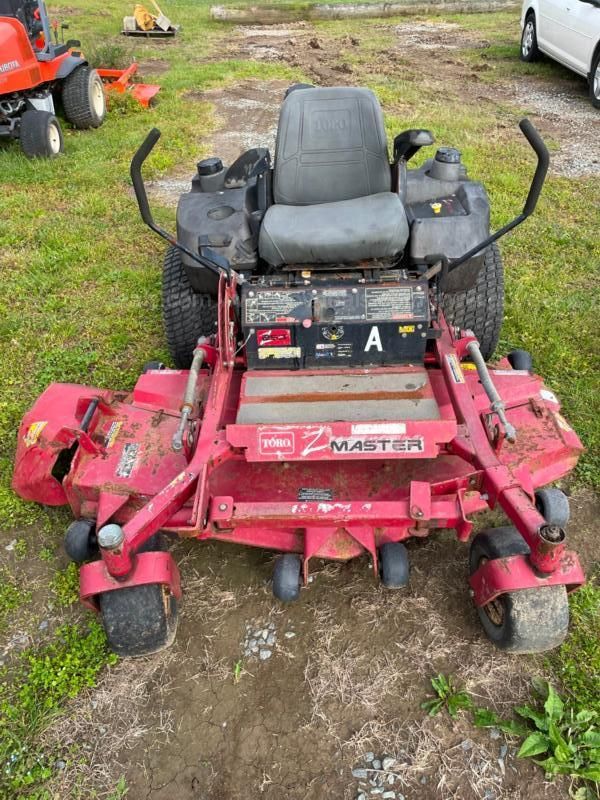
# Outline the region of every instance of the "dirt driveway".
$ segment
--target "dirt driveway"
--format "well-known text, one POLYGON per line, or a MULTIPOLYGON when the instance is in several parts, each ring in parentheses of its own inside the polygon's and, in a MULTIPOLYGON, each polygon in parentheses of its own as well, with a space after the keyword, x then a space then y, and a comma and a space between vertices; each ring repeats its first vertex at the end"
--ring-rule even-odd
MULTIPOLYGON (((420 704, 428 690, 430 676, 441 671, 453 674, 481 702, 505 711, 525 696, 529 674, 542 669, 541 662, 502 655, 484 640, 468 596, 466 550, 446 534, 410 545, 411 585, 405 592, 387 592, 374 583, 366 558, 347 565, 321 565, 295 605, 283 607, 270 595, 271 555, 221 544, 199 546, 188 542, 173 545, 185 589, 177 640, 171 649, 154 657, 119 663, 97 689, 79 702, 77 718, 59 722, 51 734, 66 744, 73 740, 88 750, 91 764, 87 779, 104 786, 124 772, 131 800, 202 800, 383 798, 387 800, 565 798, 566 785, 546 783, 540 770, 515 758, 515 748, 497 731, 477 731, 465 720, 452 721, 446 716, 425 719, 420 704), (387 769, 364 772, 388 756, 387 769)), ((600 173, 600 115, 590 109, 575 78, 569 96, 551 92, 536 81, 488 83, 479 80, 473 65, 456 54, 466 47, 485 48, 485 39, 450 22, 403 24, 395 51, 382 53, 375 65, 380 76, 401 66, 415 74, 423 71, 435 49, 447 92, 464 90, 472 101, 492 103, 499 97, 531 110, 535 121, 562 144, 553 168, 563 175, 600 173)), ((326 85, 352 83, 357 79, 351 60, 340 60, 339 48, 307 24, 238 29, 226 57, 282 62, 299 67, 315 82, 326 85)), ((227 89, 203 93, 202 99, 214 102, 221 125, 213 140, 213 151, 229 159, 253 144, 273 146, 279 106, 286 82, 247 80, 227 89)), ((592 555, 590 539, 600 505, 590 492, 573 496, 573 543, 589 566, 592 555)), ((154 194, 171 205, 188 183, 179 174, 154 184, 154 194)), ((348 35, 346 51, 356 46, 348 35)))

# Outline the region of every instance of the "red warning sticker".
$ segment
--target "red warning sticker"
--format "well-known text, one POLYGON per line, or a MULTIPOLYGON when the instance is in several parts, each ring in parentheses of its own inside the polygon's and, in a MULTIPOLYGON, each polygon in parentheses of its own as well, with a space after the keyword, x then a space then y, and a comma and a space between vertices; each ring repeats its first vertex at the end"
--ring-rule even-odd
POLYGON ((258 329, 256 333, 258 346, 279 347, 291 346, 291 330, 282 328, 280 329, 258 329))

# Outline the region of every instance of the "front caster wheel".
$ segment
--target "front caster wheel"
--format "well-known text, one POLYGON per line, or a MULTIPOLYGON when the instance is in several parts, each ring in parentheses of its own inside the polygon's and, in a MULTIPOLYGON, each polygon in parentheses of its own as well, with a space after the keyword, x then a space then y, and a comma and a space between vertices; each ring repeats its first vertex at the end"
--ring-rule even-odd
POLYGON ((67 554, 71 560, 78 564, 82 564, 87 561, 94 559, 98 553, 98 547, 95 532, 95 520, 81 519, 73 522, 69 527, 65 536, 64 547, 67 554))
POLYGON ((530 352, 520 349, 516 349, 508 353, 507 357, 512 368, 515 370, 531 372, 533 368, 533 362, 530 352))
POLYGON ((276 598, 283 602, 291 602, 297 600, 299 596, 300 590, 301 559, 296 554, 285 554, 278 557, 275 563, 273 578, 273 593, 276 598))
POLYGON ((567 525, 570 518, 570 510, 569 501, 566 495, 558 488, 551 487, 535 491, 535 500, 537 509, 549 524, 564 529, 567 525))
POLYGON ((120 656, 140 656, 156 652, 168 646, 173 642, 177 627, 177 599, 171 594, 168 586, 156 583, 113 590, 99 594, 99 604, 103 623, 110 648, 120 656))
POLYGON ((409 566, 408 555, 405 545, 399 542, 389 542, 382 545, 379 551, 379 570, 382 583, 387 588, 392 589, 403 588, 407 586, 409 581, 409 566))
MULTIPOLYGON (((503 594, 485 606, 476 608, 486 635, 498 648, 515 653, 529 653, 542 652, 555 648, 563 642, 568 632, 569 610, 565 586, 543 586, 535 589, 526 589, 503 594)), ((470 574, 474 573, 485 561, 504 558, 514 555, 528 555, 530 551, 528 545, 514 527, 503 527, 486 531, 477 535, 472 542, 470 550, 470 574)))

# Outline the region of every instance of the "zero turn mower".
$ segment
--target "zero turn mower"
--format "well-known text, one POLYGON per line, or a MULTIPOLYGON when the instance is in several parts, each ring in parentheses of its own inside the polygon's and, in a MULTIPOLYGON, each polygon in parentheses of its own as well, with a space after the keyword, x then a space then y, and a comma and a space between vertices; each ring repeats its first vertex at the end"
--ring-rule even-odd
POLYGON ((131 172, 143 220, 170 243, 164 270, 164 310, 167 336, 176 370, 150 362, 130 393, 61 383, 51 385, 26 414, 20 427, 13 486, 23 498, 50 505, 70 504, 75 520, 66 535, 66 550, 80 566, 81 600, 101 614, 112 648, 123 655, 145 654, 168 644, 174 637, 181 587, 173 556, 161 549, 161 533, 244 544, 282 552, 275 562, 272 590, 282 602, 297 599, 315 559, 371 558, 374 579, 395 590, 409 581, 409 542, 443 528, 454 529, 461 543, 470 540, 475 513, 494 507, 505 513, 507 525, 476 534, 469 546, 469 590, 486 633, 497 646, 513 652, 543 651, 562 643, 568 628, 567 592, 585 582, 577 555, 566 548, 567 497, 549 485, 574 468, 583 446, 560 412, 559 400, 534 372, 529 354, 519 350, 487 367, 498 340, 503 310, 503 268, 496 241, 534 212, 550 159, 545 145, 528 119, 519 126, 538 157, 537 168, 522 214, 490 236, 489 204, 483 185, 469 178, 456 148, 442 147, 418 169, 408 169, 411 157, 435 141, 429 130, 408 130, 395 137, 390 165, 381 109, 369 89, 298 87, 289 90, 281 108, 274 166, 266 148, 251 149, 226 169, 217 157, 199 162, 190 192, 180 198, 175 239, 153 222, 140 169, 161 134, 153 129, 133 159, 131 172))

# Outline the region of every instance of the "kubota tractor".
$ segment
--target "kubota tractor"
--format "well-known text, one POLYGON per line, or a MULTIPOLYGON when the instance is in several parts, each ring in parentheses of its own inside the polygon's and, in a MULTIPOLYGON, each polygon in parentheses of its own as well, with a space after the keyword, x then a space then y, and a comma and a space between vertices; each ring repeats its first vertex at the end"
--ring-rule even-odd
POLYGON ((77 129, 97 128, 102 124, 106 115, 106 102, 102 79, 96 70, 91 68, 81 52, 77 41, 58 42, 57 26, 52 40, 49 17, 43 0, 0 0, 0 136, 20 139, 22 150, 28 157, 54 157, 63 151, 63 138, 60 124, 55 115, 54 98, 60 97, 66 119, 77 129))

